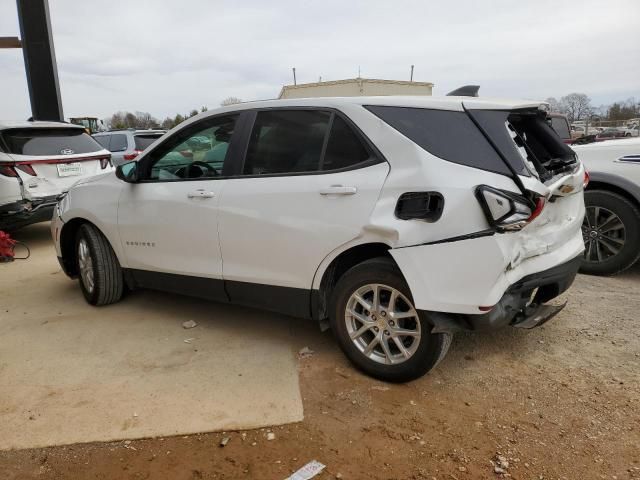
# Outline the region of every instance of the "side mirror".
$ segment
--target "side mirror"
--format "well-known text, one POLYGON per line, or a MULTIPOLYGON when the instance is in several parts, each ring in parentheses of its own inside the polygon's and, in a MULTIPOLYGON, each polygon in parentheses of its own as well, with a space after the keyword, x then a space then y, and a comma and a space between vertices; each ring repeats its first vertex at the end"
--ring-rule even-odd
POLYGON ((116 177, 125 182, 130 183, 136 183, 139 181, 138 162, 132 161, 117 166, 115 171, 116 177))

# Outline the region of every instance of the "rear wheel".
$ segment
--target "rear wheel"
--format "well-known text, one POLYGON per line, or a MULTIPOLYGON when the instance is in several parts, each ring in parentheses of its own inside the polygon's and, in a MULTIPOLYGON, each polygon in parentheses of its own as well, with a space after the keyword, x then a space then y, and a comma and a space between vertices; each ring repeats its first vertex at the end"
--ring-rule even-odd
POLYGON ((599 275, 612 275, 620 272, 632 266, 640 257, 640 212, 637 207, 624 197, 616 193, 602 190, 585 191, 585 201, 586 211, 582 229, 585 246, 584 257, 580 271, 584 273, 599 275))
POLYGON ((376 258, 354 266, 341 277, 333 292, 331 308, 331 326, 342 350, 355 365, 367 374, 385 381, 400 382, 416 379, 435 367, 448 351, 452 335, 443 333, 431 334, 432 327, 426 314, 415 309, 409 288, 397 266, 389 258, 376 258))
POLYGON ((98 306, 110 304, 119 301, 123 294, 124 282, 122 270, 115 254, 109 243, 102 233, 95 226, 88 224, 84 224, 79 228, 76 239, 76 256, 80 287, 88 303, 98 306))

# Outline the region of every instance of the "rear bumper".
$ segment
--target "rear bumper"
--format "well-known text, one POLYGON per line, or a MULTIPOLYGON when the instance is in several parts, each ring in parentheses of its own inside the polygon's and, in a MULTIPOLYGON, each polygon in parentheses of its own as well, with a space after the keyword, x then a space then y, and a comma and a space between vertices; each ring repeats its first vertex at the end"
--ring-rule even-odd
POLYGON ((478 315, 466 315, 463 322, 463 326, 472 330, 491 330, 509 325, 524 328, 533 328, 541 325, 551 319, 564 308, 564 304, 557 306, 553 306, 544 304, 564 293, 572 285, 582 261, 582 254, 565 263, 541 272, 526 276, 511 286, 489 313, 478 315))
POLYGON ((0 230, 11 230, 19 228, 35 223, 51 220, 56 203, 57 203, 56 196, 51 196, 34 199, 29 201, 25 200, 0 206, 0 230))
POLYGON ((520 261, 523 241, 521 234, 501 234, 436 244, 391 249, 390 253, 400 268, 410 288, 416 308, 427 311, 472 315, 483 315, 486 308, 496 306, 510 290, 516 285, 552 274, 556 268, 579 257, 585 248, 580 227, 582 216, 575 219, 571 233, 563 235, 563 241, 552 250, 545 249, 544 243, 536 244, 537 238, 526 239, 526 246, 533 244, 538 248, 536 254, 520 261))

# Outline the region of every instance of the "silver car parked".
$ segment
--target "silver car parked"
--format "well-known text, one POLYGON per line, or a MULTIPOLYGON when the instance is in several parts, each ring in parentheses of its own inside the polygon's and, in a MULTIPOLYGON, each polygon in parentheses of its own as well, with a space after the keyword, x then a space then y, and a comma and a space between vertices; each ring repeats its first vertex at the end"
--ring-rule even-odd
POLYGON ((105 132, 96 133, 93 136, 103 147, 111 152, 113 165, 116 166, 134 160, 138 155, 159 138, 165 134, 166 130, 155 130, 149 129, 145 130, 129 129, 124 129, 120 130, 112 130, 105 132))

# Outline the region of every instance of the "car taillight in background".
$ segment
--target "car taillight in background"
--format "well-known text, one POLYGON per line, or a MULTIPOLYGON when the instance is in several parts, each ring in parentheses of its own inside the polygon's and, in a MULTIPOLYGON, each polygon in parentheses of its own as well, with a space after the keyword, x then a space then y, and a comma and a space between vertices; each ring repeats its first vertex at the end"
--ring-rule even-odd
POLYGON ((584 175, 583 184, 583 188, 587 189, 586 188, 590 181, 590 176, 587 170, 585 168, 584 175))
POLYGON ((490 225, 500 231, 515 231, 520 230, 540 215, 545 207, 546 201, 545 197, 536 197, 534 206, 524 197, 515 193, 501 190, 485 185, 481 185, 476 188, 476 196, 488 220, 490 225))
POLYGON ((134 150, 132 153, 128 154, 126 154, 123 156, 124 160, 130 161, 135 159, 142 151, 140 150, 134 150))

